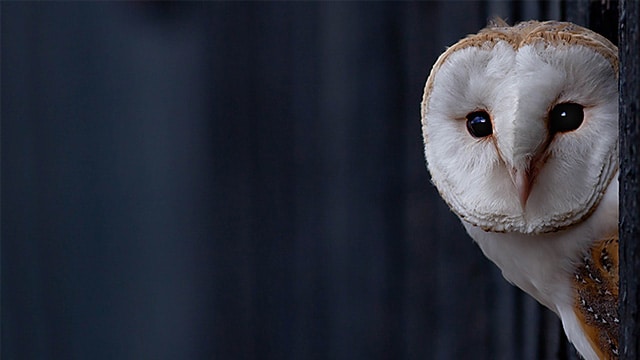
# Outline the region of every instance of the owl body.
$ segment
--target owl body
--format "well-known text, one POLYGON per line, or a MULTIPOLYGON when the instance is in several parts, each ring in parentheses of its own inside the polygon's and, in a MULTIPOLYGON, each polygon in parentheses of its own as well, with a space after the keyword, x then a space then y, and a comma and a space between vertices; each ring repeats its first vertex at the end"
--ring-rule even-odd
POLYGON ((570 23, 530 21, 510 27, 500 23, 466 38, 449 48, 436 62, 427 81, 422 106, 422 119, 426 158, 432 181, 453 212, 458 215, 470 236, 477 242, 484 254, 500 268, 505 278, 531 295, 559 316, 569 339, 586 359, 612 358, 617 354, 617 316, 614 311, 617 300, 618 155, 617 48, 600 35, 570 23))

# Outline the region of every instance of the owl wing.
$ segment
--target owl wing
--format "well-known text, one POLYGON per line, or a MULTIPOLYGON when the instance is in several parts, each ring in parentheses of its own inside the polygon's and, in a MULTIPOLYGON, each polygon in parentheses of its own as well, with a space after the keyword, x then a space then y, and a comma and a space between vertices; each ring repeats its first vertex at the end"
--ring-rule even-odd
POLYGON ((619 267, 618 252, 619 243, 617 234, 598 241, 590 248, 577 268, 574 277, 575 294, 574 311, 587 338, 598 355, 602 359, 618 359, 619 322, 618 309, 619 267))

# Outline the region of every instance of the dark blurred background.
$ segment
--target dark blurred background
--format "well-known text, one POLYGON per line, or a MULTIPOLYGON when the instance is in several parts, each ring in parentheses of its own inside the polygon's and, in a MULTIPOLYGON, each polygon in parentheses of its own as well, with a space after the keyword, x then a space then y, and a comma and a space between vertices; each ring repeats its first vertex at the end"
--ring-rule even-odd
POLYGON ((466 1, 375 3, 298 2, 293 3, 1 2, 1 92, 1 358, 8 359, 565 359, 574 357, 555 316, 503 280, 496 268, 485 258, 431 186, 423 157, 419 107, 425 80, 439 53, 465 35, 479 31, 493 15, 511 22, 530 19, 568 19, 587 26, 590 1, 557 1, 466 1))

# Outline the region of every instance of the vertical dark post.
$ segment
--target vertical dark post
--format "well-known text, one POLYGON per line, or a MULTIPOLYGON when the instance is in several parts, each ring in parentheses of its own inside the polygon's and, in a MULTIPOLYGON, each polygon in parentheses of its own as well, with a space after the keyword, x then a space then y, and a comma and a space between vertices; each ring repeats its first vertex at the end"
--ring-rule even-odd
POLYGON ((640 294, 640 236, 640 188, 638 180, 640 173, 640 118, 639 53, 638 44, 640 44, 638 20, 640 16, 640 3, 636 0, 621 0, 619 10, 620 97, 620 155, 621 159, 620 186, 620 295, 621 336, 620 343, 621 359, 636 359, 640 354, 640 320, 639 316, 640 294))

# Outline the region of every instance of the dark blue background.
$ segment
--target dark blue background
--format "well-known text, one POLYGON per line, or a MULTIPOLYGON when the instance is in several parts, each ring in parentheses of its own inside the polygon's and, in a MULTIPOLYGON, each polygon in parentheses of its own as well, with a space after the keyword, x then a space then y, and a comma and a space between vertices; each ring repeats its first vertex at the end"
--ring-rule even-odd
POLYGON ((506 283, 471 241, 430 184, 423 158, 419 108, 424 82, 438 54, 461 37, 481 29, 492 14, 510 20, 571 17, 572 3, 478 1, 410 3, 169 3, 123 2, 2 3, 2 139, 1 358, 6 359, 535 359, 569 357, 556 317, 506 283))

